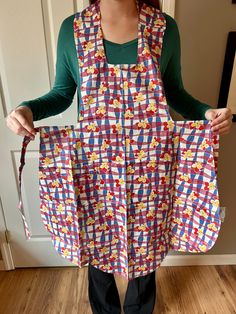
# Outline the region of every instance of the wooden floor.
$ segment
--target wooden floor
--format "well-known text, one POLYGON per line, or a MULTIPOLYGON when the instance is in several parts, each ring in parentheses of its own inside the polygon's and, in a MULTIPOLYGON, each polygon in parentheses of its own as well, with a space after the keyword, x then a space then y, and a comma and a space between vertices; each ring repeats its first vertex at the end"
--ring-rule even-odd
MULTIPOLYGON (((25 313, 40 314, 90 314, 92 313, 88 299, 87 290, 88 285, 87 280, 87 267, 80 269, 72 267, 64 268, 36 268, 18 269, 6 272, 1 270, 0 275, 0 314, 21 314, 25 313)), ((157 292, 157 298, 154 313, 173 313, 200 314, 204 313, 209 314, 227 314, 236 313, 236 266, 229 266, 215 266, 159 267, 156 272, 157 292)), ((126 289, 126 284, 116 276, 115 276, 122 304, 126 289)))

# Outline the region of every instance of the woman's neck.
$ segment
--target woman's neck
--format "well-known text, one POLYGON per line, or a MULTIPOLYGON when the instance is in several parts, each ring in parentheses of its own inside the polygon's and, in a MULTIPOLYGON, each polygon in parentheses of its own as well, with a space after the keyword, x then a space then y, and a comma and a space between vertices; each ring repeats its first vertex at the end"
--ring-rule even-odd
POLYGON ((114 22, 119 19, 125 19, 133 18, 137 17, 137 7, 136 0, 100 0, 100 5, 101 15, 104 22, 110 22, 108 21, 114 22))

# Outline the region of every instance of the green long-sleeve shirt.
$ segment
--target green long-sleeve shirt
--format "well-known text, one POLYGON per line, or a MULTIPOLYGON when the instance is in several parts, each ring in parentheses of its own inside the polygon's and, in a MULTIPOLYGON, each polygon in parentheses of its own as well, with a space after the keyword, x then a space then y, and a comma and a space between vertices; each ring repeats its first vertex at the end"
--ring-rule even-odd
MULTIPOLYGON (((42 96, 35 99, 23 101, 20 105, 28 106, 33 111, 33 120, 36 121, 58 114, 66 110, 72 103, 77 87, 78 107, 78 114, 79 116, 80 92, 80 88, 79 67, 76 52, 73 29, 73 22, 75 14, 65 18, 61 25, 58 37, 57 48, 56 74, 53 88, 47 93, 42 96)), ((205 111, 213 107, 192 97, 184 88, 181 73, 181 50, 179 30, 176 22, 172 17, 165 13, 166 21, 166 29, 163 40, 162 53, 160 63, 161 74, 163 82, 168 105, 185 118, 198 120, 205 119, 205 111)), ((136 63, 138 39, 136 39, 123 44, 118 44, 104 39, 104 46, 108 62, 113 64, 126 63, 136 63)))

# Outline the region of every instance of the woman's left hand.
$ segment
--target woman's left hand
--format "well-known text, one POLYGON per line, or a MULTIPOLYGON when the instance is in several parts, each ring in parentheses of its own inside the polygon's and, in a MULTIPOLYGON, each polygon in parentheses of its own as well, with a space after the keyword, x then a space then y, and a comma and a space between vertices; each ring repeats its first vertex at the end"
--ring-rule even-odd
POLYGON ((206 119, 208 120, 212 120, 212 124, 211 125, 213 131, 217 131, 220 135, 223 135, 228 134, 232 125, 232 118, 233 118, 231 109, 229 108, 220 108, 218 109, 210 109, 206 110, 205 115, 206 119))

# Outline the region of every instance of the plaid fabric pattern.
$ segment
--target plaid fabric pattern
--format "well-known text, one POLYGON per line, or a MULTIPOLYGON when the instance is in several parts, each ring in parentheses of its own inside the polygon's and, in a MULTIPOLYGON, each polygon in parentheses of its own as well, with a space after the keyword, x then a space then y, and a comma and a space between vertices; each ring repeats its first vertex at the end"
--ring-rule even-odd
MULTIPOLYGON (((51 237, 53 245, 58 253, 81 268, 89 263, 104 271, 119 274, 129 280, 145 275, 159 267, 169 250, 189 252, 206 252, 213 246, 217 239, 221 224, 217 178, 217 168, 219 144, 219 134, 212 134, 210 120, 190 121, 173 121, 169 113, 160 72, 160 59, 163 37, 166 26, 164 16, 160 11, 143 4, 139 9, 139 36, 137 64, 128 65, 124 64, 114 65, 107 62, 104 50, 100 20, 99 0, 85 10, 76 14, 74 22, 74 30, 80 73, 82 98, 80 105, 80 113, 77 125, 57 126, 47 126, 36 128, 40 135, 39 180, 40 188, 40 209, 43 222, 51 237)), ((22 164, 26 146, 31 139, 25 137, 22 150, 22 164)))

